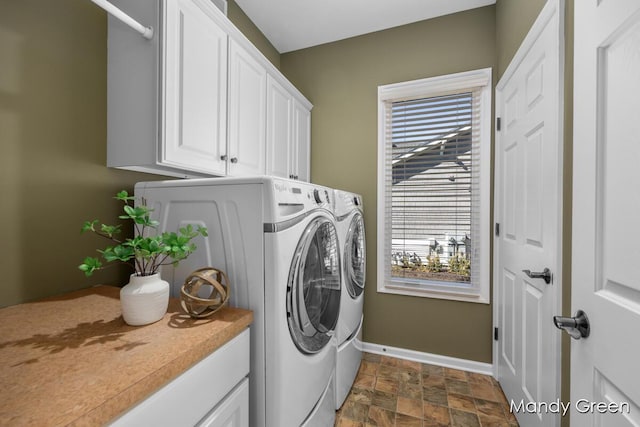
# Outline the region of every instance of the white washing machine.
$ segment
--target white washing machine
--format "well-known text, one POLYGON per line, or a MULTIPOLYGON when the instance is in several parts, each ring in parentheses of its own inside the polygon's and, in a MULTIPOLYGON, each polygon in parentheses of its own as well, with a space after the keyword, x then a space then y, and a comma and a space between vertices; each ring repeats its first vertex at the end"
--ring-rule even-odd
POLYGON ((334 422, 336 343, 334 334, 340 307, 340 258, 334 218, 332 211, 334 191, 307 183, 267 177, 245 178, 220 178, 137 183, 134 195, 144 198, 154 209, 153 216, 159 220, 162 230, 171 231, 188 224, 201 225, 208 227, 208 237, 198 237, 196 252, 176 267, 163 267, 162 278, 172 283, 172 296, 178 296, 183 281, 191 271, 206 266, 220 268, 229 275, 231 290, 230 305, 253 310, 254 318, 251 330, 250 426, 266 427, 332 426, 334 422))
POLYGON ((340 408, 345 400, 352 386, 358 371, 362 357, 361 344, 361 333, 363 317, 363 306, 366 266, 366 252, 362 197, 360 195, 339 190, 335 190, 334 212, 337 221, 338 239, 341 251, 342 267, 341 303, 336 334, 338 346, 336 364, 336 409, 340 408))

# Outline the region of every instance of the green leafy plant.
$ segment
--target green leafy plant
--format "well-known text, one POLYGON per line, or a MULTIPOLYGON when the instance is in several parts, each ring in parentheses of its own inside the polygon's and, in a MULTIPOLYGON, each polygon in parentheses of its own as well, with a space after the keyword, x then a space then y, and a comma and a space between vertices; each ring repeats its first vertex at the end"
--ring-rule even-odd
MULTIPOLYGON (((81 233, 92 232, 111 241, 113 245, 98 251, 107 263, 120 261, 126 263, 132 260, 136 276, 146 276, 156 274, 161 266, 171 264, 175 265, 196 250, 196 245, 190 241, 199 235, 207 237, 207 228, 198 226, 195 230, 191 224, 181 228, 177 232, 166 232, 154 235, 152 230, 156 230, 159 224, 149 216, 152 210, 143 203, 137 206, 133 206, 134 198, 123 190, 116 194, 115 199, 122 201, 124 205, 124 215, 119 216, 120 219, 130 220, 134 223, 135 234, 133 238, 120 239, 121 225, 111 225, 101 224, 99 220, 88 221, 82 226, 81 233)), ((86 257, 83 262, 78 268, 90 277, 95 271, 105 268, 102 262, 97 257, 86 257)))

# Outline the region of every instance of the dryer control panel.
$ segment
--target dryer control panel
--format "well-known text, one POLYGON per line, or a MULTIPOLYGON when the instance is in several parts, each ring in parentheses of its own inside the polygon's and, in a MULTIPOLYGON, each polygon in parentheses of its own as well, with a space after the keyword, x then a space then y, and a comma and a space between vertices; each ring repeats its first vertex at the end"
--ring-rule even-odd
POLYGON ((335 207, 334 212, 335 216, 339 219, 343 219, 353 211, 357 209, 363 212, 363 203, 361 195, 341 190, 335 190, 335 207))

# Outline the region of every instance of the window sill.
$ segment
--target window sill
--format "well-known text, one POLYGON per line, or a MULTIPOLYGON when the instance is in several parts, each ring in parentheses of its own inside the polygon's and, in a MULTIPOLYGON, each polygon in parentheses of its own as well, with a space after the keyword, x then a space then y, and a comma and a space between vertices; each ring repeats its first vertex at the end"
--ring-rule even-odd
POLYGON ((394 281, 395 282, 384 284, 379 284, 377 291, 381 293, 420 297, 478 303, 486 304, 490 304, 490 300, 489 295, 484 295, 476 289, 469 288, 463 285, 438 285, 436 281, 432 284, 412 284, 408 282, 394 281))

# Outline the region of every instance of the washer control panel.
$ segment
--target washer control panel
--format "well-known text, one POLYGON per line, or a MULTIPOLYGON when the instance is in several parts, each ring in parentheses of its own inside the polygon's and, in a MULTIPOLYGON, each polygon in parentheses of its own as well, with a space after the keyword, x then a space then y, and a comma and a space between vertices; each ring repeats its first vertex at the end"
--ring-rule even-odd
POLYGON ((329 191, 326 189, 321 189, 317 188, 313 190, 312 197, 316 204, 321 205, 325 203, 331 204, 331 199, 329 191))
POLYGON ((273 180, 273 190, 278 204, 281 208, 280 215, 285 213, 289 215, 300 212, 305 209, 322 208, 332 211, 334 206, 333 202, 334 198, 334 192, 326 188, 303 182, 280 179, 273 180))

